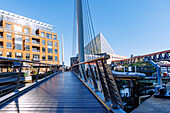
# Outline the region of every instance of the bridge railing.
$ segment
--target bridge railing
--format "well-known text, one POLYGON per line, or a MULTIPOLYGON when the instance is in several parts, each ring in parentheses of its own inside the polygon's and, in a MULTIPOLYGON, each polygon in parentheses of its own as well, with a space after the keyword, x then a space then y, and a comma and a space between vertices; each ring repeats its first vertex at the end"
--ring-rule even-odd
POLYGON ((31 69, 34 69, 31 77, 30 75, 29 82, 31 79, 31 83, 40 81, 38 80, 44 78, 51 74, 59 71, 59 66, 57 65, 50 64, 33 61, 32 61, 17 59, 2 57, 0 57, 0 71, 1 69, 0 76, 0 97, 5 95, 9 93, 14 91, 15 92, 19 92, 19 90, 20 88, 25 86, 25 82, 24 82, 26 77, 24 76, 29 76, 24 72, 31 74, 31 69), (40 73, 40 71, 42 68, 46 70, 42 71, 44 73, 40 73))
POLYGON ((93 91, 97 92, 101 91, 104 97, 104 100, 102 101, 106 102, 110 101, 111 103, 111 107, 114 108, 121 108, 123 109, 124 107, 119 93, 114 77, 111 73, 111 71, 110 66, 105 63, 107 59, 111 58, 110 57, 109 55, 105 55, 105 56, 88 61, 79 63, 72 66, 71 69, 80 79, 84 80, 85 83, 89 83, 93 86, 95 90, 93 91))

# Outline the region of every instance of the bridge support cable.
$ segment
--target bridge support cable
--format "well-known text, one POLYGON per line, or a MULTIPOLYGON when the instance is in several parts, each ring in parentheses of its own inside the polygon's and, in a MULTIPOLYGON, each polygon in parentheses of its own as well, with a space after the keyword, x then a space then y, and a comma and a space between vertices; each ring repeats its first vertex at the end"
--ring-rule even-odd
MULTIPOLYGON (((95 39, 95 35, 93 23, 90 10, 89 4, 88 0, 86 0, 87 4, 87 7, 89 14, 90 21, 92 30, 93 36, 95 39)), ((96 52, 98 55, 98 49, 96 39, 94 40, 96 52)))
POLYGON ((87 19, 87 23, 84 24, 87 24, 88 28, 89 29, 87 29, 90 35, 89 39, 90 37, 89 45, 90 43, 90 46, 91 50, 92 49, 91 53, 92 55, 92 59, 94 54, 95 54, 95 48, 96 46, 93 40, 95 37, 93 37, 92 27, 90 18, 90 14, 88 10, 90 10, 88 8, 88 4, 87 1, 88 0, 84 1, 84 8, 85 6, 84 10, 84 14, 85 14, 87 15, 83 17, 87 19))
MULTIPOLYGON (((98 54, 98 50, 97 43, 95 38, 95 34, 93 24, 92 18, 90 10, 90 8, 88 0, 75 0, 74 3, 74 7, 73 24, 73 34, 72 51, 72 55, 75 56, 77 48, 76 49, 77 41, 77 30, 78 32, 78 50, 79 56, 83 56, 79 53, 84 53, 84 51, 83 49, 87 50, 85 51, 88 57, 90 56, 91 57, 92 55, 92 60, 94 55, 94 54, 98 54), (76 6, 77 8, 77 14, 76 11, 76 6), (81 36, 83 39, 80 38, 80 34, 81 36), (87 48, 84 47, 87 46, 87 48), (80 48, 81 45, 81 50, 80 48)), ((81 60, 79 57, 79 61, 81 62, 81 60)))
POLYGON ((84 43, 86 44, 84 45, 89 45, 90 48, 88 50, 87 55, 93 54, 92 55, 94 54, 94 47, 92 43, 94 42, 90 43, 92 39, 91 31, 90 28, 89 15, 87 11, 87 8, 86 1, 84 1, 84 8, 83 6, 84 10, 83 9, 84 13, 84 17, 83 15, 84 19, 83 17, 84 21, 84 26, 85 24, 84 28, 85 27, 84 29, 85 33, 88 33, 83 35, 85 35, 85 39, 88 41, 84 43))

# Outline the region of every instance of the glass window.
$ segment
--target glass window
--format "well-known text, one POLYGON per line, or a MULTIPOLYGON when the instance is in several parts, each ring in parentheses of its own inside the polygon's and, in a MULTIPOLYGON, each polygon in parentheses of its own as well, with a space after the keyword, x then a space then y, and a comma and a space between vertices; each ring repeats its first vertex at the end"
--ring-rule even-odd
POLYGON ((29 28, 24 28, 24 33, 29 34, 29 28))
POLYGON ((45 45, 45 40, 42 40, 42 45, 45 45))
POLYGON ((52 48, 48 48, 48 53, 53 53, 52 48))
POLYGON ((22 36, 20 35, 15 35, 15 41, 22 41, 22 36))
POLYGON ((22 59, 22 53, 17 53, 16 51, 15 56, 15 58, 18 59, 22 59))
POLYGON ((45 55, 42 55, 42 60, 45 61, 46 59, 45 55))
POLYGON ((58 52, 57 48, 56 50, 55 48, 55 54, 59 53, 58 52))
POLYGON ((48 41, 48 46, 52 46, 52 41, 48 41))
POLYGON ((11 49, 12 48, 12 44, 8 42, 7 43, 7 49, 11 49))
POLYGON ((18 50, 22 50, 22 44, 15 44, 15 49, 18 50))
POLYGON ((47 36, 47 38, 52 39, 52 35, 48 33, 46 34, 47 36))
POLYGON ((22 32, 22 27, 18 25, 14 25, 14 31, 21 32, 22 32))
POLYGON ((56 48, 57 46, 57 42, 54 42, 55 46, 56 48))
POLYGON ((33 59, 35 60, 39 60, 39 55, 37 54, 33 54, 33 59))
POLYGON ((55 61, 58 61, 58 56, 55 56, 55 61))
POLYGON ((57 40, 57 36, 55 35, 53 35, 53 39, 56 40, 57 40))
POLYGON ((7 57, 12 57, 12 52, 7 52, 7 57))
POLYGON ((41 37, 45 37, 45 32, 41 32, 41 37))
POLYGON ((0 56, 2 56, 2 51, 0 51, 0 56))
POLYGON ((29 37, 25 37, 25 41, 29 43, 30 39, 29 41, 29 37))
POLYGON ((11 24, 6 23, 6 28, 11 30, 11 24))
POLYGON ((30 54, 28 53, 26 53, 26 60, 30 60, 30 54))
POLYGON ((29 51, 30 50, 29 45, 26 45, 25 49, 26 47, 26 51, 29 51))
POLYGON ((7 33, 6 36, 7 34, 7 39, 11 40, 11 33, 7 33))
POLYGON ((45 53, 45 47, 42 47, 42 52, 45 53))
POLYGON ((49 55, 48 56, 48 61, 53 61, 53 56, 49 55))

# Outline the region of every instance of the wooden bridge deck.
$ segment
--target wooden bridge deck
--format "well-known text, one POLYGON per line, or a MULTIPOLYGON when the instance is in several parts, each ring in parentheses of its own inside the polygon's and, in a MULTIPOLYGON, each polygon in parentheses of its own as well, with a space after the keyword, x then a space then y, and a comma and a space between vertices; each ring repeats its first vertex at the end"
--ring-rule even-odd
POLYGON ((0 113, 57 113, 63 113, 67 112, 74 113, 96 113, 103 113, 108 112, 96 99, 91 93, 73 73, 69 72, 64 72, 66 73, 61 73, 44 82, 23 95, 20 95, 22 96, 16 98, 9 103, 8 103, 0 109, 0 113))

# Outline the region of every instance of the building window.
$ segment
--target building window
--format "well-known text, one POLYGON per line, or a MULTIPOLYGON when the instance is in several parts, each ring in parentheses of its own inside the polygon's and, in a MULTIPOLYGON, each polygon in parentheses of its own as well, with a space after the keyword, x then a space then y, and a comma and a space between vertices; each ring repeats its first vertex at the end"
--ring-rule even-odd
POLYGON ((22 50, 22 44, 15 44, 15 49, 18 50, 22 50))
POLYGON ((6 23, 6 29, 10 29, 11 31, 11 24, 6 23))
POLYGON ((42 52, 45 53, 45 47, 42 47, 42 52))
POLYGON ((48 56, 48 61, 53 61, 53 56, 49 55, 48 56))
POLYGON ((57 47, 57 42, 54 42, 55 47, 57 47))
POLYGON ((45 32, 41 32, 41 37, 45 37, 45 32))
POLYGON ((42 40, 42 45, 45 45, 45 40, 42 40))
POLYGON ((42 60, 45 61, 46 59, 45 55, 42 55, 42 60))
POLYGON ((12 57, 12 52, 7 52, 7 57, 12 57))
POLYGON ((15 41, 22 41, 22 36, 20 35, 15 35, 15 41))
POLYGON ((2 51, 0 51, 0 56, 2 56, 2 51))
POLYGON ((24 28, 24 33, 29 34, 29 28, 24 28))
POLYGON ((26 53, 26 60, 30 60, 30 54, 26 53))
POLYGON ((55 35, 53 35, 53 39, 56 40, 57 40, 57 36, 55 35))
POLYGON ((26 45, 25 47, 27 52, 28 51, 30 50, 29 45, 26 45))
POLYGON ((48 46, 52 46, 52 41, 48 41, 48 46))
POLYGON ((7 34, 7 39, 11 40, 11 33, 7 33, 6 36, 7 34))
POLYGON ((58 56, 55 56, 55 60, 57 63, 58 59, 58 56))
POLYGON ((22 27, 18 25, 14 25, 14 31, 21 32, 22 32, 22 27))
POLYGON ((46 34, 47 36, 47 38, 52 39, 52 35, 48 33, 46 34))
POLYGON ((52 48, 48 48, 48 53, 53 53, 52 48))
POLYGON ((33 60, 40 60, 39 57, 39 55, 37 54, 33 54, 33 60))
POLYGON ((7 49, 11 49, 12 48, 12 44, 8 42, 7 43, 7 49))
POLYGON ((59 53, 58 52, 57 48, 56 50, 55 48, 55 54, 59 53))
POLYGON ((25 40, 28 44, 30 42, 29 37, 25 37, 25 40))
POLYGON ((15 56, 15 58, 18 59, 22 59, 22 53, 17 53, 16 51, 15 56))

